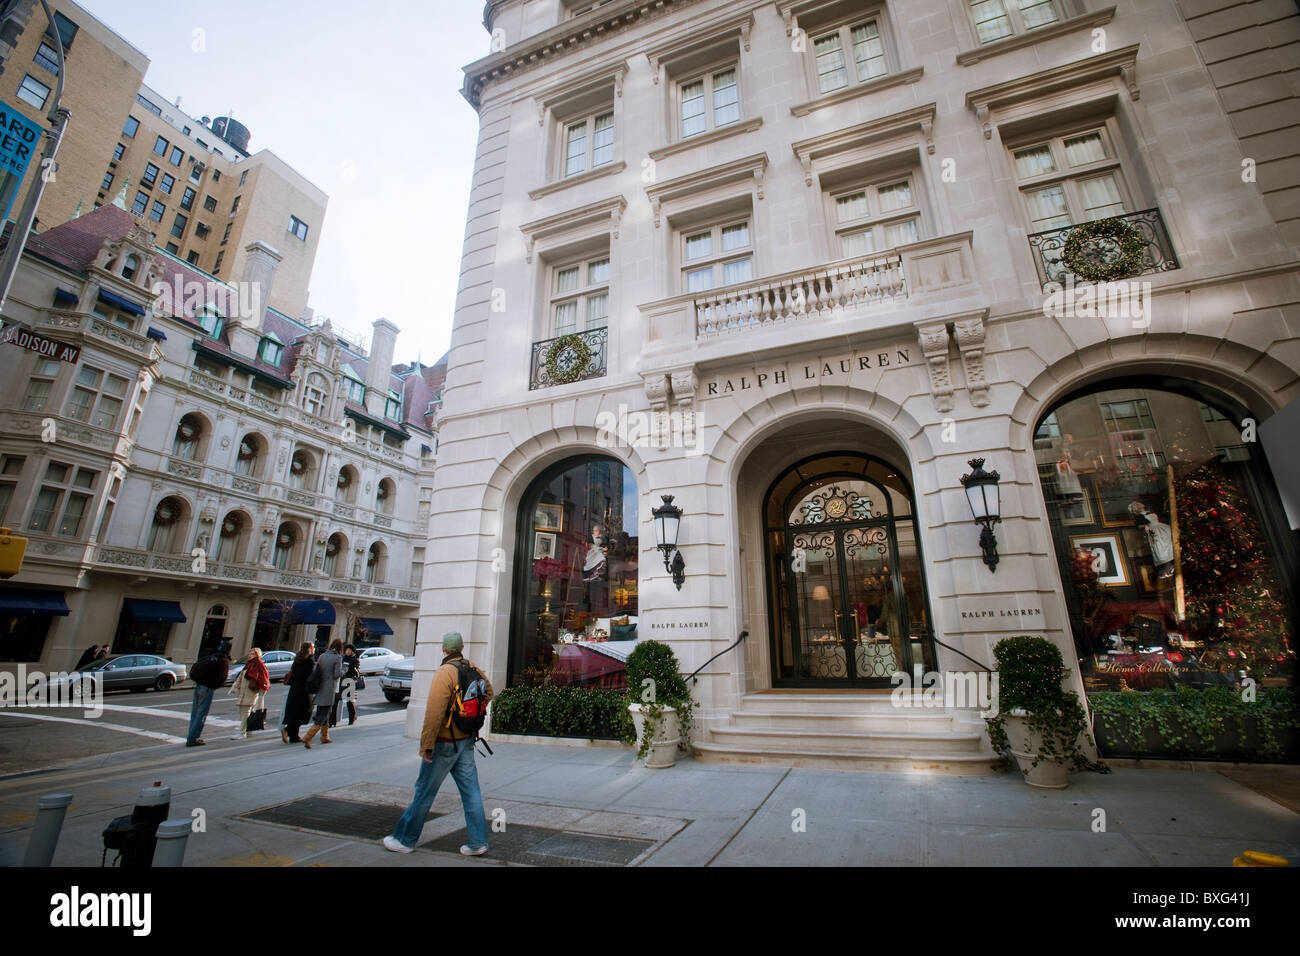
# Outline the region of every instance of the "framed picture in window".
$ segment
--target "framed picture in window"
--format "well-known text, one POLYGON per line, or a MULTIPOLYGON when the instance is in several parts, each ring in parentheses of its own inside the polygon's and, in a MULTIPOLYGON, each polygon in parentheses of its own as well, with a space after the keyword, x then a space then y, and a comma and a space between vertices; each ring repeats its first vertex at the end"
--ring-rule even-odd
POLYGON ((550 558, 557 558, 557 535, 553 533, 541 532, 535 532, 533 555, 533 559, 550 558))
POLYGON ((1075 535, 1070 537, 1071 550, 1082 550, 1093 557, 1093 569, 1097 572, 1099 584, 1112 587, 1127 586, 1131 583, 1120 537, 1116 534, 1101 534, 1097 535, 1075 535))
POLYGON ((563 506, 559 504, 538 504, 535 513, 535 531, 552 532, 558 533, 562 531, 563 513, 563 506))
POLYGON ((1096 521, 1089 495, 1086 490, 1081 494, 1062 497, 1057 500, 1063 526, 1073 527, 1094 525, 1096 521))
POLYGON ((1103 527, 1109 528, 1134 527, 1134 521, 1132 513, 1128 509, 1135 496, 1113 492, 1109 493, 1100 486, 1095 486, 1097 498, 1097 514, 1103 527))

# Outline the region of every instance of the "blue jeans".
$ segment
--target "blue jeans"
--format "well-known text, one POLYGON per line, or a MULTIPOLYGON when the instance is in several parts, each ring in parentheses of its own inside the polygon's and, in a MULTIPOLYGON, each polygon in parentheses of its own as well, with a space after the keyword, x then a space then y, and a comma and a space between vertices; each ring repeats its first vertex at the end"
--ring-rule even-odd
POLYGON ((214 694, 214 689, 196 683, 188 734, 186 742, 191 743, 199 739, 209 712, 214 694))
POLYGON ((483 804, 476 771, 474 744, 465 739, 457 743, 445 742, 436 743, 432 762, 427 762, 421 757, 421 767, 415 786, 414 800, 399 820, 392 835, 405 846, 413 847, 417 844, 429 810, 446 775, 450 772, 456 783, 460 794, 468 831, 468 845, 478 848, 487 845, 487 830, 483 804))

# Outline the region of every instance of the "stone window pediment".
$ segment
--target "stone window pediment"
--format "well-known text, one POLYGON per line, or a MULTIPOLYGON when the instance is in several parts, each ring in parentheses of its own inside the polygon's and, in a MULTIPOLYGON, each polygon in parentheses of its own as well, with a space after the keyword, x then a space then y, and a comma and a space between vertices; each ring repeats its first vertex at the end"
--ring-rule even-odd
POLYGON ((614 239, 618 239, 622 218, 628 202, 623 196, 614 196, 563 213, 526 223, 519 227, 526 244, 525 261, 532 265, 537 244, 549 245, 554 242, 576 241, 603 233, 614 239))
POLYGON ((688 202, 693 205, 734 197, 738 186, 744 192, 753 194, 758 200, 763 199, 766 172, 770 162, 766 153, 759 153, 735 161, 701 170, 645 188, 645 193, 651 204, 655 227, 661 227, 664 205, 688 202))
POLYGON ((806 185, 812 187, 814 176, 824 176, 832 170, 882 161, 894 154, 913 152, 924 142, 927 154, 934 154, 933 125, 936 113, 936 104, 930 104, 897 113, 851 127, 792 143, 792 149, 804 171, 806 185))

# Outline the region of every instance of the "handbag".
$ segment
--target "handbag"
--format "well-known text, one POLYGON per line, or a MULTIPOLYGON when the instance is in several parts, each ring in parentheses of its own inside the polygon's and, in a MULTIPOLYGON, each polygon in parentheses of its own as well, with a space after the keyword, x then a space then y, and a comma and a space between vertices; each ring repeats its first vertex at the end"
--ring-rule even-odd
POLYGON ((264 730, 267 713, 265 708, 259 710, 251 711, 248 716, 245 729, 249 732, 264 730))
POLYGON ((365 688, 366 684, 363 676, 358 676, 355 681, 355 690, 361 690, 365 688))

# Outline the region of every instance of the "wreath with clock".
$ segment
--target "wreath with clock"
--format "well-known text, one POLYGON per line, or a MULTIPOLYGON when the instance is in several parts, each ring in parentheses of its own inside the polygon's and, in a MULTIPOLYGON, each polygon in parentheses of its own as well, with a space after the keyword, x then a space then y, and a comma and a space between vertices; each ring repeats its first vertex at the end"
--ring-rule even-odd
POLYGON ((1144 248, 1142 236, 1135 228, 1119 219, 1111 218, 1080 224, 1071 230, 1063 248, 1062 258, 1065 265, 1080 279, 1096 282, 1107 282, 1126 277, 1140 271, 1144 248))
POLYGON ((581 337, 575 334, 567 334, 556 339, 548 349, 545 360, 547 375, 554 384, 568 384, 579 380, 589 368, 592 357, 591 349, 581 337))

